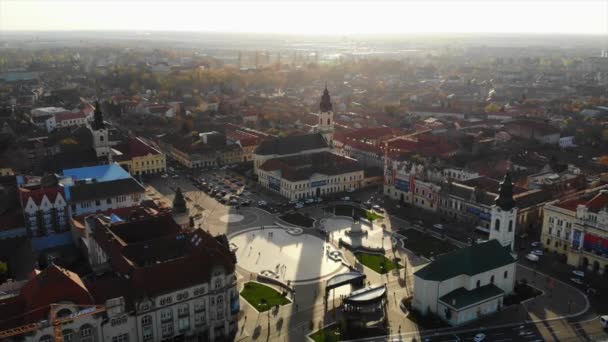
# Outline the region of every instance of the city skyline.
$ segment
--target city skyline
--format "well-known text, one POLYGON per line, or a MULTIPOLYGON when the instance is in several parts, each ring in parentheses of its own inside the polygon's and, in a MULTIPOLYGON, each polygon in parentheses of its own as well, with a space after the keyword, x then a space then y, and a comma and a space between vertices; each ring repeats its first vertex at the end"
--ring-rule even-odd
POLYGON ((494 1, 490 2, 474 1, 437 1, 425 2, 413 1, 376 3, 365 1, 341 1, 319 2, 288 1, 284 2, 270 1, 243 2, 239 1, 217 2, 119 1, 40 1, 36 0, 10 1, 0 2, 0 31, 32 31, 123 30, 146 31, 179 31, 277 33, 323 35, 362 34, 439 33, 534 33, 605 34, 607 30, 608 4, 604 1, 546 1, 516 2, 494 1))

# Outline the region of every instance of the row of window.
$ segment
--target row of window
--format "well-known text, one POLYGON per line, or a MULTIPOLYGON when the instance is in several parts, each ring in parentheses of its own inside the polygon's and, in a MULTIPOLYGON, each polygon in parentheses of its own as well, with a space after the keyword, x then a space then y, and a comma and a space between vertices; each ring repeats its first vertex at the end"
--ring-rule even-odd
MULTIPOLYGON (((490 283, 488 284, 494 284, 495 278, 495 277, 493 274, 490 278, 490 283)), ((507 279, 508 277, 508 271, 504 271, 503 276, 504 279, 507 279)), ((481 280, 477 280, 476 285, 476 286, 478 289, 481 285, 481 280)))
MULTIPOLYGON (((101 200, 94 200, 96 201, 92 201, 82 202, 80 203, 80 207, 81 209, 85 209, 90 208, 94 206, 101 206, 101 200)), ((127 202, 127 195, 122 195, 120 196, 115 197, 117 203, 127 202)), ((138 202, 141 198, 140 194, 134 194, 129 197, 131 197, 133 201, 138 202)), ((105 201, 107 205, 111 205, 112 203, 112 199, 108 197, 105 201)), ((72 203, 71 207, 74 212, 76 209, 76 205, 72 203)))
POLYGON ((556 219, 553 217, 549 217, 549 222, 550 224, 554 224, 554 222, 557 226, 561 227, 565 224, 564 223, 565 222, 565 223, 566 228, 571 228, 572 224, 571 222, 567 222, 564 221, 560 219, 556 219))

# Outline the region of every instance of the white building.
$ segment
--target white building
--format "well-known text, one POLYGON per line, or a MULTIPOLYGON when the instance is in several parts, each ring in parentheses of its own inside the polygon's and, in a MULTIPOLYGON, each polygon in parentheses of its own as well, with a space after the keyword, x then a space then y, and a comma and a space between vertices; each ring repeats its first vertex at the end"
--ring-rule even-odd
POLYGON ((64 187, 65 196, 70 206, 70 215, 79 215, 112 209, 136 206, 145 198, 145 188, 126 171, 116 163, 112 164, 63 170, 63 178, 60 182, 64 187))
POLYGON ((358 189, 362 187, 364 178, 364 171, 356 160, 338 155, 326 151, 322 152, 270 159, 266 161, 257 169, 258 181, 264 187, 292 200, 297 199, 323 197, 335 193, 343 192, 352 189, 358 189))
POLYGON ((512 253, 517 211, 512 194, 512 184, 508 174, 501 186, 500 193, 496 200, 496 204, 492 208, 492 220, 493 224, 490 230, 490 241, 457 250, 438 257, 415 273, 414 294, 413 307, 423 314, 433 313, 452 325, 460 325, 497 311, 502 307, 504 296, 510 294, 513 290, 515 282, 515 268, 516 260, 512 253))

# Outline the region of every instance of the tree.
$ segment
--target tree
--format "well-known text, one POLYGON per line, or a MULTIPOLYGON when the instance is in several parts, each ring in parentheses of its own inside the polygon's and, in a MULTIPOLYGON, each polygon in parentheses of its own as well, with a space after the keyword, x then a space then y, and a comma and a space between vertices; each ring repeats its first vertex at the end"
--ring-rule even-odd
POLYGON ((7 263, 0 261, 0 284, 4 282, 6 279, 8 275, 8 268, 7 263))
POLYGON ((173 201, 173 209, 175 213, 185 213, 187 210, 186 203, 184 197, 180 188, 178 186, 175 193, 175 197, 173 201))

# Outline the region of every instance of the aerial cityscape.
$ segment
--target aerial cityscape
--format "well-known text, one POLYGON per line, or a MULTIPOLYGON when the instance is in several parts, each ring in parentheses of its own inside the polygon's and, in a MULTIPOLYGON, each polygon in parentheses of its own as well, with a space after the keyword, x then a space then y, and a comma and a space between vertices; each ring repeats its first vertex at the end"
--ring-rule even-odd
POLYGON ((382 1, 154 1, 0 0, 0 341, 20 342, 249 341, 329 342, 348 341, 492 341, 608 341, 608 1, 382 1))

